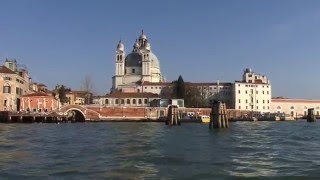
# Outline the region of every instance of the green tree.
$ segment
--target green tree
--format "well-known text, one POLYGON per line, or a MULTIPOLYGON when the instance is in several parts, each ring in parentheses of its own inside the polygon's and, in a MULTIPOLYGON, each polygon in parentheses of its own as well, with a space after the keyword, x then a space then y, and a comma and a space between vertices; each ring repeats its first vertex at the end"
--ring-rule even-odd
POLYGON ((184 99, 185 97, 185 91, 186 93, 185 85, 184 81, 181 75, 180 75, 178 79, 179 80, 174 81, 173 84, 173 97, 179 99, 184 99))
POLYGON ((59 85, 60 84, 56 85, 56 86, 53 92, 53 96, 57 99, 59 100, 59 101, 62 105, 69 102, 68 98, 66 97, 66 93, 72 90, 69 88, 67 88, 63 85, 59 85))

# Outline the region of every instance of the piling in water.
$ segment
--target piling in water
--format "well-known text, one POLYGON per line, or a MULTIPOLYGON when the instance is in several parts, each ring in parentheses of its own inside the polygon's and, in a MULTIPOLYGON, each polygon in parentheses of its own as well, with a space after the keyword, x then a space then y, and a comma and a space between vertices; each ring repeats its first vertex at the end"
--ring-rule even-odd
POLYGON ((314 108, 310 108, 309 110, 308 108, 307 122, 313 122, 317 119, 316 118, 314 114, 314 108))
POLYGON ((170 105, 172 106, 169 106, 167 115, 166 124, 167 125, 173 126, 176 125, 181 125, 180 115, 179 111, 178 106, 174 105, 170 105))
POLYGON ((214 101, 212 105, 211 112, 211 116, 209 126, 210 129, 215 128, 227 128, 229 127, 229 123, 227 118, 226 107, 225 103, 220 101, 214 101))

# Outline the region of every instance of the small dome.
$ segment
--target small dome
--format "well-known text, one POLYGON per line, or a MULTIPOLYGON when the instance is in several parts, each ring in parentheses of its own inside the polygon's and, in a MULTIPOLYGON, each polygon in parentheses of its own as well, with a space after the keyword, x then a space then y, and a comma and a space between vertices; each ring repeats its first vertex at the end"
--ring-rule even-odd
POLYGON ((146 42, 145 46, 145 50, 146 49, 150 51, 151 49, 151 47, 150 43, 146 42))
POLYGON ((141 36, 140 34, 139 39, 147 39, 146 35, 145 35, 143 30, 142 29, 141 36))
POLYGON ((134 49, 138 49, 140 46, 137 40, 137 38, 133 46, 134 49))
POLYGON ((124 51, 124 45, 121 40, 120 40, 117 46, 117 50, 124 51))

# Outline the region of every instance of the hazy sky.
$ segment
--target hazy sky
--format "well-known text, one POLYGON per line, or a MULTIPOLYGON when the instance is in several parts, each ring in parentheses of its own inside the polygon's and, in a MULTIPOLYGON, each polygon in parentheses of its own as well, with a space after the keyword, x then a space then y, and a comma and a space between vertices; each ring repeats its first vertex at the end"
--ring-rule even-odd
POLYGON ((161 70, 168 81, 176 80, 180 73, 185 81, 202 82, 214 82, 218 80, 228 82, 241 79, 243 69, 250 66, 254 71, 268 76, 272 84, 273 96, 284 96, 296 98, 320 98, 320 0, 314 0, 198 0, 153 0, 146 1, 119 0, 113 1, 99 0, 0 0, 0 57, 2 62, 7 58, 15 58, 21 64, 26 65, 34 81, 47 84, 49 88, 53 88, 57 83, 62 83, 74 89, 79 89, 86 74, 90 75, 93 80, 95 92, 102 95, 110 90, 115 69, 115 49, 120 37, 124 41, 126 52, 131 52, 133 43, 143 28, 148 38, 152 49, 160 60, 161 70))

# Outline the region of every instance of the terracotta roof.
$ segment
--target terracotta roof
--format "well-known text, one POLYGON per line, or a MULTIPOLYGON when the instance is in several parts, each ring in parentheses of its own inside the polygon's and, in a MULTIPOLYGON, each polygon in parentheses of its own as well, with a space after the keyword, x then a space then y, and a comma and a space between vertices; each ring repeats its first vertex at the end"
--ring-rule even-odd
POLYGON ((103 97, 110 98, 159 98, 159 95, 158 94, 150 93, 126 93, 117 92, 109 94, 108 94, 103 97))
POLYGON ((262 81, 258 82, 260 81, 252 83, 251 81, 251 83, 243 81, 235 81, 235 83, 239 83, 250 84, 259 84, 268 85, 272 85, 267 83, 262 83, 262 81))
MULTIPOLYGON (((169 86, 173 84, 172 82, 150 82, 146 81, 141 84, 141 85, 146 86, 169 86)), ((184 83, 189 85, 196 86, 216 86, 217 84, 218 83, 213 83, 201 82, 186 82, 184 83)), ((231 87, 232 83, 219 83, 221 85, 230 85, 231 87)))
POLYGON ((320 103, 320 100, 316 100, 302 99, 297 99, 281 98, 273 98, 272 97, 271 102, 276 102, 291 103, 320 103))
POLYGON ((0 73, 9 74, 17 74, 15 72, 8 68, 4 66, 0 66, 0 73))
POLYGON ((145 81, 141 83, 141 85, 146 86, 146 85, 155 86, 167 86, 173 84, 170 82, 153 82, 145 81))
POLYGON ((85 94, 89 92, 86 91, 71 91, 67 92, 67 94, 85 94))
POLYGON ((36 85, 46 87, 48 87, 44 84, 42 83, 40 83, 36 85))
MULTIPOLYGON (((192 86, 217 86, 217 83, 213 83, 201 82, 186 82, 186 84, 188 84, 192 86)), ((219 85, 227 85, 231 86, 233 84, 231 83, 219 83, 219 85)))
POLYGON ((23 95, 20 97, 28 97, 41 96, 52 96, 47 94, 47 93, 40 92, 36 92, 34 93, 23 95))

